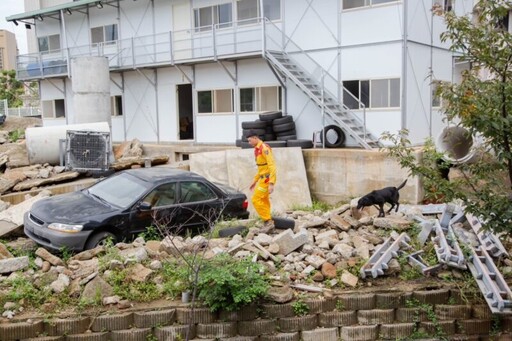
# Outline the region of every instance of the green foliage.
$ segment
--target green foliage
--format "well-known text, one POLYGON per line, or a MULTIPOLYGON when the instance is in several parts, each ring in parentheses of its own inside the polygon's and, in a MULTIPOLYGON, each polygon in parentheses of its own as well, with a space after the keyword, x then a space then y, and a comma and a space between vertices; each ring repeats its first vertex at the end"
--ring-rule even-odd
POLYGON ((8 105, 9 107, 13 108, 22 106, 23 102, 21 97, 24 93, 23 83, 16 79, 16 74, 15 70, 3 70, 0 74, 0 100, 7 99, 8 105))
POLYGON ((15 129, 17 130, 10 131, 8 134, 8 138, 10 142, 15 142, 19 140, 20 139, 24 138, 25 132, 24 134, 24 130, 20 129, 15 129))
POLYGON ((345 310, 345 308, 344 304, 341 300, 337 300, 336 302, 336 306, 335 307, 337 311, 341 311, 340 312, 345 310))
POLYGON ((162 268, 160 273, 162 277, 163 281, 163 292, 171 297, 176 297, 183 292, 192 289, 191 272, 189 266, 184 262, 180 262, 176 260, 171 260, 162 264, 162 268))
POLYGON ((47 286, 41 290, 34 287, 34 286, 29 279, 19 276, 8 282, 7 284, 9 284, 11 289, 7 293, 2 299, 2 304, 8 301, 17 302, 23 300, 27 304, 36 307, 44 303, 47 297, 51 297, 51 291, 48 286, 47 286))
POLYGON ((293 310, 295 315, 298 316, 304 316, 308 314, 310 310, 309 306, 303 301, 302 297, 299 297, 298 299, 291 304, 293 310))
POLYGON ((419 325, 417 323, 413 333, 410 337, 413 339, 417 339, 433 336, 440 340, 447 340, 444 335, 444 332, 440 324, 436 314, 432 305, 424 303, 422 303, 415 299, 411 299, 406 301, 406 307, 411 308, 416 308, 415 313, 415 322, 419 322, 419 314, 424 313, 429 321, 433 324, 435 331, 434 335, 427 335, 424 331, 418 329, 419 325))
POLYGON ((406 281, 411 280, 412 280, 424 277, 422 271, 418 268, 409 264, 406 255, 401 255, 398 259, 398 261, 401 267, 399 278, 406 281))
POLYGON ((158 228, 152 225, 148 227, 146 227, 145 231, 138 234, 138 236, 143 238, 145 241, 154 240, 160 241, 164 238, 163 237, 158 228))
POLYGON ((264 296, 268 289, 269 285, 265 277, 261 274, 262 268, 259 264, 251 262, 250 259, 239 260, 235 259, 228 255, 221 254, 214 258, 209 260, 205 260, 199 274, 199 278, 197 283, 198 295, 210 309, 213 312, 223 309, 227 311, 233 311, 239 309, 241 306, 249 304, 264 296))

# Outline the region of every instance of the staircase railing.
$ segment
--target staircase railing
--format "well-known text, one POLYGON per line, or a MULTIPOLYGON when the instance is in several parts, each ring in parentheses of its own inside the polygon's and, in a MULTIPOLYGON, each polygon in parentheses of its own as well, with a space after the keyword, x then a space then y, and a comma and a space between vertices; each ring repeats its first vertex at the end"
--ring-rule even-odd
MULTIPOLYGON (((349 114, 350 118, 357 121, 363 127, 365 140, 368 137, 366 125, 366 106, 347 89, 315 60, 305 51, 288 37, 284 33, 279 27, 269 20, 264 20, 263 24, 264 40, 262 46, 262 54, 283 52, 315 80, 323 80, 317 84, 322 87, 322 93, 325 94, 325 102, 322 97, 319 104, 323 110, 330 114, 331 119, 345 126, 333 111, 325 105, 331 100, 335 101, 345 113, 349 114), (355 113, 343 101, 344 99, 357 105, 362 112, 363 120, 355 113)), ((316 96, 311 94, 312 97, 316 96)))

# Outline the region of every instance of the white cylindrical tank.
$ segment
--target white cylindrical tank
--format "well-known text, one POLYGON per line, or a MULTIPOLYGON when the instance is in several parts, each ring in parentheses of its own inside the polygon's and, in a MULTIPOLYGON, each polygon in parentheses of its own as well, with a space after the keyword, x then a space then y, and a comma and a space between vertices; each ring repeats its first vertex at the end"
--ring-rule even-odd
POLYGON ((443 128, 444 129, 438 136, 435 142, 436 148, 438 151, 444 154, 443 158, 448 161, 454 164, 457 164, 469 162, 474 162, 480 154, 477 152, 482 143, 482 139, 480 137, 471 135, 469 131, 463 127, 457 126, 443 128))
POLYGON ((98 122, 94 123, 89 123, 57 126, 39 127, 33 127, 27 128, 25 132, 26 144, 29 162, 30 164, 47 163, 54 165, 58 165, 60 162, 60 157, 59 140, 65 140, 68 130, 103 132, 110 132, 110 128, 107 122, 98 122))
POLYGON ((71 78, 73 98, 73 124, 100 122, 107 122, 111 127, 111 108, 110 89, 109 66, 108 58, 104 57, 90 56, 71 58, 71 78))

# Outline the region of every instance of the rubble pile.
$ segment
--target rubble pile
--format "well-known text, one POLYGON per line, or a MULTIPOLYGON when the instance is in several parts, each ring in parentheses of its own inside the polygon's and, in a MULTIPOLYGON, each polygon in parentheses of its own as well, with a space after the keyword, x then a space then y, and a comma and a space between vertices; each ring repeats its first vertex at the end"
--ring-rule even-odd
MULTIPOLYGON (((107 281, 111 269, 121 267, 129 271, 127 282, 153 281, 158 285, 162 285, 160 277, 155 275, 165 261, 176 258, 178 254, 200 251, 208 259, 222 252, 240 258, 249 257, 265 266, 273 282, 268 295, 277 302, 286 302, 292 299, 296 290, 328 294, 333 289, 353 288, 361 284, 357 272, 361 266, 390 235, 396 237, 401 231, 410 229, 418 223, 412 217, 421 216, 421 210, 412 206, 396 214, 377 219, 377 210, 370 206, 361 213, 354 205, 346 204, 329 212, 292 211, 286 216, 295 220, 295 229, 265 231, 260 221, 248 220, 237 222, 247 227, 247 234, 243 236, 238 234, 228 238, 207 238, 201 235, 193 237, 168 236, 161 241, 150 240, 146 241, 140 237, 132 243, 119 243, 114 245, 122 259, 111 260, 102 272, 99 259, 105 254, 105 247, 88 250, 72 256, 67 262, 42 248, 38 248, 31 240, 23 238, 4 244, 0 243, 0 295, 14 289, 8 285, 12 280, 20 276, 30 280, 36 289, 46 284, 55 293, 68 292, 70 297, 91 298, 101 292, 103 305, 114 305, 119 308, 125 308, 131 305, 127 298, 116 296, 107 281), (22 250, 36 249, 34 265, 30 265, 28 257, 14 257, 8 250, 22 250)), ((4 318, 11 318, 24 309, 22 302, 7 302, 0 309, 4 318)), ((387 266, 386 275, 401 272, 403 265, 393 258, 387 266)))

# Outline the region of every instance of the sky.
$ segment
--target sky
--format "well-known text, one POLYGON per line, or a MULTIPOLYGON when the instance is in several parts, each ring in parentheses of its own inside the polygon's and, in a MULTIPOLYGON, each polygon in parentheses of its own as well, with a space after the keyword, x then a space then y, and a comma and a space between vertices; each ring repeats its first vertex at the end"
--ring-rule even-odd
POLYGON ((0 29, 4 29, 9 31, 15 33, 16 37, 17 45, 19 50, 19 54, 24 54, 28 53, 26 33, 26 29, 23 23, 19 23, 19 25, 15 27, 14 23, 5 21, 5 18, 12 15, 22 13, 24 12, 24 0, 0 0, 0 29))

